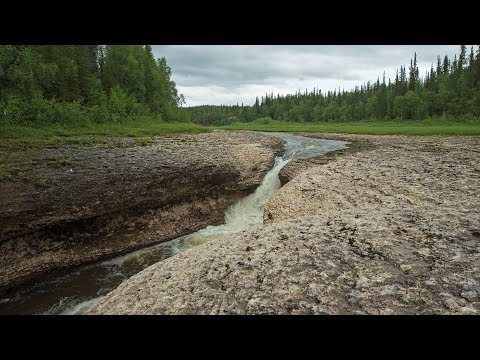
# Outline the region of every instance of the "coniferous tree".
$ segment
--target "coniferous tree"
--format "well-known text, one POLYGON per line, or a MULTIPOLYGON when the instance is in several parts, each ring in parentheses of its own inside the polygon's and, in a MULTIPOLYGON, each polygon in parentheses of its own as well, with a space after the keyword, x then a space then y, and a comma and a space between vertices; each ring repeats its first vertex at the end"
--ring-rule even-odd
POLYGON ((448 75, 450 72, 450 62, 447 55, 445 55, 443 62, 443 66, 442 73, 446 75, 448 75))
POLYGON ((251 121, 259 117, 268 117, 275 120, 292 121, 349 121, 371 119, 393 119, 420 120, 430 116, 446 116, 480 115, 480 46, 476 52, 471 51, 469 56, 460 69, 460 59, 451 63, 447 56, 437 58, 436 67, 433 63, 420 79, 416 53, 410 63, 408 77, 403 64, 397 71, 393 83, 389 78, 387 83, 385 75, 380 79, 357 86, 350 92, 340 88, 328 91, 324 94, 315 86, 312 91, 296 91, 293 95, 275 96, 266 94, 262 101, 257 100, 253 106, 244 106, 248 111, 238 112, 234 106, 220 108, 214 106, 190 109, 194 121, 197 113, 208 114, 215 124, 230 123, 229 119, 238 117, 238 121, 251 121))
POLYGON ((30 124, 58 121, 64 123, 88 118, 94 121, 120 120, 131 115, 145 115, 174 120, 186 120, 185 114, 177 109, 177 105, 184 98, 176 92, 175 84, 171 80, 169 69, 165 62, 156 63, 150 47, 132 46, 68 45, 55 45, 33 46, 26 45, 10 46, 0 46, 0 123, 15 123, 26 122, 30 124), (169 106, 156 107, 159 102, 169 106))

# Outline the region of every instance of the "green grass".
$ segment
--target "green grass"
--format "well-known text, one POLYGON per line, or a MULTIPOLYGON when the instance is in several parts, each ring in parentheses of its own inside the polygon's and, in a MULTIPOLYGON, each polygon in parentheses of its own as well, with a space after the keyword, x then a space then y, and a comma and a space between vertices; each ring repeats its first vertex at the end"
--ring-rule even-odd
POLYGON ((154 140, 150 138, 141 137, 139 138, 135 138, 134 143, 137 146, 146 146, 151 144, 155 141, 154 140))
MULTIPOLYGON (((153 121, 148 118, 140 117, 119 123, 94 124, 87 123, 64 125, 54 124, 39 126, 11 125, 0 125, 0 181, 5 179, 18 180, 28 179, 27 174, 32 165, 31 159, 33 154, 42 148, 57 148, 65 145, 76 146, 88 146, 97 145, 111 148, 122 146, 127 143, 136 146, 145 146, 153 143, 152 136, 162 136, 180 133, 198 133, 210 131, 209 127, 204 127, 191 123, 174 123, 153 121), (133 138, 129 143, 121 140, 125 138, 133 138)), ((68 159, 49 159, 47 165, 54 168, 59 168, 70 164, 68 159)))
POLYGON ((48 159, 47 161, 47 165, 50 167, 58 169, 66 166, 71 164, 71 158, 62 156, 63 157, 53 157, 48 159))
POLYGON ((426 120, 422 122, 412 122, 374 121, 362 122, 340 123, 295 123, 272 121, 267 124, 257 123, 253 122, 249 123, 236 123, 226 126, 221 126, 217 128, 226 129, 264 131, 295 132, 345 133, 350 134, 398 135, 441 135, 480 136, 480 121, 460 122, 438 122, 426 120))
POLYGON ((45 188, 49 186, 48 180, 44 178, 39 178, 41 179, 37 179, 35 183, 35 186, 39 188, 45 188))
MULTIPOLYGON (((106 123, 102 124, 84 123, 65 125, 54 124, 39 126, 9 125, 0 125, 0 181, 4 179, 19 180, 29 180, 28 173, 33 164, 31 160, 33 154, 43 148, 54 148, 66 145, 75 146, 104 146, 109 148, 123 146, 127 143, 134 146, 146 146, 153 142, 152 136, 162 136, 179 133, 199 133, 209 131, 213 128, 200 126, 190 123, 174 123, 153 121, 147 117, 139 117, 118 123, 106 123), (128 143, 122 140, 126 138, 133 138, 128 143)), ((480 120, 456 121, 441 119, 429 119, 421 122, 403 121, 368 121, 345 123, 294 123, 275 121, 266 121, 261 119, 250 123, 235 123, 231 125, 216 127, 220 129, 231 129, 267 131, 303 132, 391 135, 397 134, 406 135, 463 135, 480 136, 480 120)), ((46 165, 55 168, 59 168, 70 165, 70 159, 49 159, 46 165)), ((46 184, 37 184, 41 186, 46 184)))
POLYGON ((144 121, 130 121, 122 123, 98 124, 87 124, 62 126, 57 124, 39 127, 24 126, 16 125, 0 125, 0 146, 12 143, 20 145, 24 144, 31 146, 50 146, 54 147, 66 144, 91 145, 92 144, 108 144, 112 137, 139 137, 165 135, 180 133, 201 133, 209 130, 208 128, 199 126, 191 123, 170 123, 144 121))

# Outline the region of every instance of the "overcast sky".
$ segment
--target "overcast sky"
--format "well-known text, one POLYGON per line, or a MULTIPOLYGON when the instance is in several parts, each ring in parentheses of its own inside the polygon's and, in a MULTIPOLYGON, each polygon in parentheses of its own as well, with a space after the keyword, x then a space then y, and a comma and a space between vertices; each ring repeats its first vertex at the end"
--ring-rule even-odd
POLYGON ((401 45, 315 45, 309 46, 259 45, 152 45, 156 57, 164 56, 172 70, 172 80, 176 82, 179 92, 184 94, 187 106, 207 104, 217 105, 224 104, 253 104, 256 96, 261 96, 267 93, 291 94, 298 90, 312 89, 317 87, 324 91, 341 88, 347 90, 368 81, 374 82, 386 72, 386 78, 394 79, 396 70, 402 65, 408 66, 413 54, 417 52, 418 64, 422 78, 433 61, 435 65, 437 54, 443 56, 447 54, 452 60, 455 53, 459 52, 460 45, 417 45, 413 46, 401 45))

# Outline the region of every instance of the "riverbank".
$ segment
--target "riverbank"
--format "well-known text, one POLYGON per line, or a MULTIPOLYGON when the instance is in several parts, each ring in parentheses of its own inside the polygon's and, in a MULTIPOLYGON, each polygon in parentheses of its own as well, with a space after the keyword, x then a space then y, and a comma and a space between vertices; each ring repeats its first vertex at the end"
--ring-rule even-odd
POLYGON ((464 119, 437 118, 427 119, 421 121, 395 120, 379 120, 344 122, 287 122, 264 119, 260 119, 250 122, 238 122, 230 125, 218 126, 218 129, 262 131, 323 133, 328 134, 332 133, 359 134, 386 135, 414 135, 425 136, 438 135, 447 136, 451 135, 462 136, 480 136, 480 119, 473 117, 464 119))
POLYGON ((150 138, 149 145, 135 143, 135 139, 123 138, 121 146, 111 147, 102 144, 86 146, 63 146, 56 148, 43 149, 31 154, 28 181, 14 181, 6 179, 0 182, 0 262, 9 265, 0 268, 0 290, 4 290, 48 274, 164 241, 195 231, 208 225, 222 223, 225 209, 257 187, 274 162, 275 156, 281 149, 281 140, 252 133, 216 131, 196 135, 184 134, 150 138))
POLYGON ((107 295, 86 313, 93 314, 411 314, 476 314, 480 313, 480 165, 480 139, 468 137, 426 137, 325 134, 308 134, 314 136, 369 143, 361 152, 351 152, 325 163, 284 168, 288 182, 277 192, 265 207, 265 225, 260 229, 245 232, 198 246, 151 266, 134 276, 107 295))
MULTIPOLYGON (((6 180, 12 181, 29 182, 36 180, 31 171, 35 166, 35 155, 46 148, 78 147, 83 148, 93 146, 111 148, 138 146, 153 144, 155 136, 166 136, 184 133, 194 134, 211 131, 209 127, 204 127, 189 123, 162 122, 148 117, 136 117, 119 122, 92 123, 80 121, 64 124, 57 124, 17 125, 0 124, 0 182, 6 180)), ((53 161, 52 166, 59 166, 67 164, 69 159, 59 159, 59 161, 53 161)))

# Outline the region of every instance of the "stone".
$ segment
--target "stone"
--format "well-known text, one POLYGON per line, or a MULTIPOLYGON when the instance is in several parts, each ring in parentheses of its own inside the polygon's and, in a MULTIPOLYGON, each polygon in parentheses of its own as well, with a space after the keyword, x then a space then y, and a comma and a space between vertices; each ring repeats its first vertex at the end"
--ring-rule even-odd
POLYGON ((464 137, 422 137, 307 134, 314 136, 352 141, 367 140, 373 144, 372 148, 338 157, 328 162, 295 163, 284 174, 287 181, 265 206, 265 224, 263 228, 244 232, 193 248, 153 265, 128 280, 90 309, 87 314, 208 314, 222 303, 223 314, 480 314, 476 287, 480 281, 480 253, 472 250, 470 241, 478 238, 466 229, 477 229, 480 222, 480 179, 474 170, 480 166, 480 139, 464 137), (138 283, 149 278, 149 290, 129 296, 138 283), (171 283, 162 281, 166 268, 171 270, 171 283), (206 277, 213 266, 220 270, 213 278, 206 277), (235 264, 239 261, 249 266, 232 266, 226 271, 226 264, 235 264), (195 293, 180 290, 195 286, 195 293), (432 144, 443 151, 430 152, 432 144), (428 163, 428 172, 423 171, 428 163))
POLYGON ((254 190, 274 163, 275 157, 282 149, 282 140, 259 134, 237 131, 215 131, 196 135, 186 134, 153 138, 153 145, 139 146, 126 143, 113 149, 99 146, 46 149, 35 155, 31 176, 46 178, 51 186, 39 190, 28 183, 0 181, 0 263, 10 265, 0 267, 0 291, 63 269, 93 261, 104 259, 193 232, 211 224, 223 223, 225 209, 254 190), (46 166, 49 158, 69 158, 74 171, 46 166))

